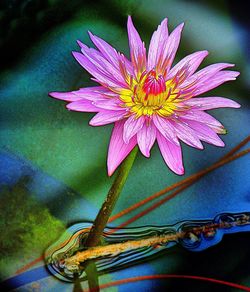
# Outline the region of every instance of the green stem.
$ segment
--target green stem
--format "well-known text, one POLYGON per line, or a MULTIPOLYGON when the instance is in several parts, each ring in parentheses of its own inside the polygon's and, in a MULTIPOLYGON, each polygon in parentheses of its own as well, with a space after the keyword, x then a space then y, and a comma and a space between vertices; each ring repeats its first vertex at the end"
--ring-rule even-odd
MULTIPOLYGON (((98 213, 98 214, 93 224, 85 243, 85 247, 93 247, 98 245, 100 241, 103 231, 113 210, 121 192, 126 181, 131 168, 135 159, 138 149, 139 148, 135 147, 123 162, 119 168, 117 175, 112 185, 102 206, 98 213)), ((96 271, 94 263, 90 261, 87 265, 85 270, 88 276, 89 289, 93 288, 98 289, 98 280, 97 273, 93 273, 94 269, 96 271)))
POLYGON ((98 245, 104 229, 113 210, 120 194, 127 179, 130 170, 132 166, 138 150, 136 146, 127 157, 122 164, 119 169, 116 177, 107 195, 106 199, 103 204, 93 224, 87 239, 85 243, 86 247, 92 247, 98 245))
MULTIPOLYGON (((98 292, 101 290, 99 289, 98 274, 97 269, 94 261, 89 261, 86 265, 85 270, 87 278, 89 289, 89 291, 95 290, 94 291, 98 292)), ((83 291, 82 289, 81 291, 83 291)))
POLYGON ((81 286, 81 282, 77 275, 76 274, 74 278, 74 282, 73 291, 71 292, 82 292, 83 290, 81 286))

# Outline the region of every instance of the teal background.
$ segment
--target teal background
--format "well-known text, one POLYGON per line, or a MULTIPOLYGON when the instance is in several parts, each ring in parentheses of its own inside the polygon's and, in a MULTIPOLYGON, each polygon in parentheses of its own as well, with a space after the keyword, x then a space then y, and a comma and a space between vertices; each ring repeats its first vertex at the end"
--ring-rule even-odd
MULTIPOLYGON (((249 46, 249 27, 244 14, 246 7, 237 3, 222 1, 114 1, 98 1, 94 3, 83 1, 3 1, 0 12, 1 30, 0 47, 2 67, 0 75, 1 121, 0 143, 1 147, 1 166, 0 181, 1 185, 0 226, 1 249, 0 271, 2 280, 13 276, 16 270, 32 260, 41 256, 45 248, 58 237, 67 226, 80 221, 93 221, 112 182, 112 178, 107 178, 106 165, 106 156, 112 126, 91 127, 87 124, 92 115, 85 113, 70 112, 65 109, 65 103, 48 97, 50 91, 68 91, 82 87, 94 85, 88 73, 83 70, 72 57, 71 50, 78 50, 76 43, 77 38, 92 47, 87 34, 89 30, 107 41, 120 51, 128 55, 126 25, 127 15, 131 14, 142 39, 148 44, 152 33, 163 18, 168 17, 170 31, 181 22, 186 22, 176 61, 191 52, 207 49, 210 53, 203 65, 218 62, 232 62, 241 73, 237 81, 225 84, 206 95, 231 97, 242 105, 241 109, 219 109, 213 111, 214 116, 220 120, 228 130, 228 134, 222 137, 226 144, 224 149, 205 144, 205 150, 201 151, 182 145, 185 168, 185 177, 211 164, 221 157, 249 134, 249 46)), ((249 157, 245 156, 213 172, 173 199, 135 222, 131 226, 172 224, 181 220, 214 218, 217 213, 250 211, 249 157)), ((177 247, 170 250, 165 256, 137 266, 101 277, 99 282, 140 275, 164 273, 199 275, 250 285, 249 268, 249 234, 237 234, 225 237, 220 244, 201 253, 192 253, 177 247)), ((115 208, 114 214, 153 193, 183 178, 171 173, 164 163, 155 144, 150 160, 138 155, 125 187, 115 208)), ((188 280, 168 280, 139 282, 109 289, 112 291, 126 291, 131 288, 137 291, 179 291, 184 284, 186 291, 235 291, 227 287, 188 280)), ((20 287, 18 291, 72 291, 73 286, 56 280, 52 277, 48 277, 20 287)), ((113 227, 131 217, 127 216, 112 223, 113 227)))

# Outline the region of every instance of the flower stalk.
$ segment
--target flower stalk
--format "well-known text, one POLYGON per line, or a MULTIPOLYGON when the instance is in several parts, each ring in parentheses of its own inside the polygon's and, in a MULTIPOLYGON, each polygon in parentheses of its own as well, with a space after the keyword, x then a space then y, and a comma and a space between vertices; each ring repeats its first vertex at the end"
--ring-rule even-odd
MULTIPOLYGON (((116 177, 112 185, 102 206, 99 211, 90 231, 85 243, 85 247, 94 247, 100 244, 100 240, 104 229, 114 208, 117 201, 125 183, 134 161, 139 147, 135 147, 127 157, 122 164, 119 169, 116 177)), ((87 275, 89 287, 91 289, 97 289, 98 292, 98 279, 96 267, 94 261, 89 261, 85 267, 85 271, 87 275)))
POLYGON ((104 229, 113 210, 120 194, 126 181, 131 168, 135 159, 138 149, 136 146, 127 157, 122 164, 119 169, 116 177, 107 195, 106 199, 103 204, 93 224, 85 244, 86 247, 93 247, 99 244, 100 239, 104 229))

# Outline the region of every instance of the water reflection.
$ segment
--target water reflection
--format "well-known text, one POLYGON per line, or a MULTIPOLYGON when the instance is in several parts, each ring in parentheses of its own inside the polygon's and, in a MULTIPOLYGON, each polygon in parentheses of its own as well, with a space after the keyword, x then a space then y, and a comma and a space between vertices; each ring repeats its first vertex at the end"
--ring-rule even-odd
POLYGON ((92 248, 87 249, 84 244, 92 224, 90 223, 79 223, 72 226, 60 237, 58 241, 48 248, 45 254, 48 269, 56 277, 64 281, 73 282, 76 273, 79 278, 85 278, 86 275, 84 271, 85 263, 89 260, 94 260, 99 274, 110 272, 144 261, 150 258, 154 255, 159 254, 174 245, 179 244, 186 249, 193 251, 201 251, 220 242, 224 234, 250 231, 250 212, 243 213, 225 213, 217 215, 213 220, 206 220, 182 221, 173 225, 159 226, 148 226, 119 229, 106 227, 104 231, 102 239, 102 245, 92 248))

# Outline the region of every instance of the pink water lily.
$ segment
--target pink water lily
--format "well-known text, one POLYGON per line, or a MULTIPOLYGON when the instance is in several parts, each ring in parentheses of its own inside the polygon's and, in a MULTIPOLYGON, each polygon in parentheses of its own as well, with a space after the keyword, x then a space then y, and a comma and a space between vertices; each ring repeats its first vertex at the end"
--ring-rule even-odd
POLYGON ((97 49, 90 48, 78 41, 82 53, 73 51, 73 55, 83 68, 89 72, 100 85, 95 87, 82 88, 76 91, 68 92, 51 92, 50 95, 55 98, 68 101, 67 108, 70 110, 86 112, 98 112, 90 121, 91 126, 98 126, 115 123, 110 141, 108 155, 108 174, 112 175, 115 170, 137 144, 143 156, 149 157, 151 148, 156 140, 164 160, 171 170, 180 175, 184 173, 180 140, 191 146, 199 149, 203 149, 202 141, 218 146, 224 146, 223 142, 217 134, 225 134, 225 129, 221 123, 204 111, 216 108, 225 107, 237 108, 241 106, 234 101, 223 97, 198 97, 204 93, 227 81, 234 80, 240 73, 236 71, 224 70, 235 65, 227 63, 219 63, 208 66, 195 72, 208 53, 207 51, 198 51, 187 56, 172 67, 173 61, 180 42, 181 34, 184 24, 180 24, 169 35, 167 24, 167 19, 164 19, 152 36, 147 55, 145 46, 133 24, 129 15, 127 26, 130 51, 130 60, 116 50, 102 39, 89 33, 91 39, 97 49))

